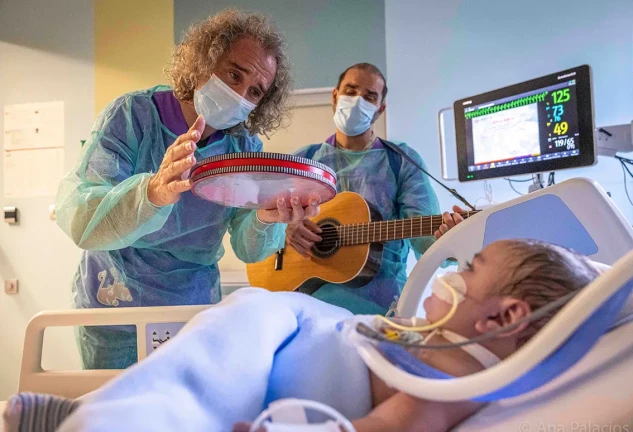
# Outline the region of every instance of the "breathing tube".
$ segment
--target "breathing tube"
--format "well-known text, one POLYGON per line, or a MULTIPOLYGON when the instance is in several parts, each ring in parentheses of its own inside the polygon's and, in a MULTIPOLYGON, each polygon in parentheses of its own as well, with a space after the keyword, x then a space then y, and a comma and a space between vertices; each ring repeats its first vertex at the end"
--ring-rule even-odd
MULTIPOLYGON (((451 308, 445 316, 436 322, 419 326, 408 326, 402 325, 382 315, 376 315, 376 318, 381 321, 396 329, 404 331, 421 332, 434 330, 439 328, 447 322, 454 316, 459 304, 459 298, 456 289, 442 278, 438 277, 436 280, 444 286, 449 292, 451 296, 451 308)), ((413 318, 414 322, 417 319, 413 318)), ((363 326, 368 328, 368 326, 364 325, 363 326)), ((463 295, 466 293, 460 293, 463 295)))
MULTIPOLYGON (((577 290, 566 295, 538 309, 528 316, 521 319, 511 325, 505 326, 461 342, 431 345, 420 341, 410 342, 410 341, 386 337, 364 323, 358 323, 355 330, 360 334, 375 341, 391 343, 401 345, 407 348, 428 349, 434 349, 438 350, 459 348, 468 345, 481 343, 513 330, 524 324, 533 322, 546 316, 553 310, 560 308, 570 301, 581 290, 577 290)), ((423 326, 413 327, 398 324, 389 319, 382 316, 376 316, 378 319, 399 330, 416 332, 421 331, 427 331, 435 329, 447 322, 454 315, 457 308, 457 302, 454 301, 450 311, 440 320, 435 323, 423 326)), ((455 290, 447 284, 446 285, 454 297, 457 298, 455 290)))

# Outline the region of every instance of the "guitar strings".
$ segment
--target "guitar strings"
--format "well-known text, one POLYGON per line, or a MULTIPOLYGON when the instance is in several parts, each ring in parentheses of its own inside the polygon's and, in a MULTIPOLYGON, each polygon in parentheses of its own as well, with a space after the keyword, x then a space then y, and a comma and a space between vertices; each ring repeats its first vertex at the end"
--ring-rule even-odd
POLYGON ((322 229, 321 238, 326 239, 345 237, 353 237, 374 235, 376 232, 379 235, 387 235, 391 230, 396 234, 399 230, 402 236, 406 231, 413 232, 429 230, 436 231, 442 224, 428 222, 421 225, 417 224, 409 225, 402 224, 398 225, 394 224, 390 226, 378 226, 377 228, 374 226, 360 225, 348 225, 344 228, 339 229, 332 227, 327 227, 322 229))
POLYGON ((406 220, 403 222, 394 223, 389 221, 379 222, 373 222, 362 224, 357 224, 338 226, 337 227, 329 226, 321 228, 323 233, 328 233, 348 231, 358 231, 358 229, 365 230, 375 230, 378 226, 378 230, 387 229, 391 230, 394 229, 408 229, 421 227, 425 228, 432 227, 435 225, 439 227, 443 222, 440 223, 431 221, 427 222, 407 224, 406 220))
MULTIPOLYGON (((426 216, 409 218, 397 220, 383 220, 366 222, 355 224, 332 226, 334 225, 329 225, 323 228, 327 230, 335 230, 346 227, 351 227, 366 226, 374 224, 378 225, 387 224, 391 224, 395 225, 400 224, 402 225, 410 222, 416 225, 418 224, 420 219, 424 219, 420 222, 423 225, 435 223, 434 220, 435 218, 439 218, 443 223, 441 215, 436 215, 432 216, 426 216)), ((464 213, 460 213, 461 216, 467 218, 471 216, 470 214, 475 212, 466 212, 464 213)))
MULTIPOLYGON (((324 230, 338 230, 339 228, 350 227, 356 227, 363 226, 388 224, 397 225, 403 225, 409 223, 416 225, 423 224, 421 225, 433 224, 438 223, 434 221, 435 217, 440 219, 440 224, 444 222, 441 215, 436 215, 434 216, 430 216, 416 217, 404 219, 396 220, 392 220, 372 221, 355 224, 332 226, 334 225, 329 225, 322 228, 324 230), (427 219, 421 221, 419 219, 427 219)), ((466 213, 459 213, 463 217, 468 218, 472 212, 466 213)))
MULTIPOLYGON (((329 231, 336 231, 350 229, 356 229, 360 227, 363 229, 372 229, 373 227, 370 228, 370 225, 383 227, 383 224, 387 224, 387 228, 396 228, 400 227, 402 229, 408 223, 414 227, 419 226, 427 227, 429 225, 433 226, 438 223, 433 220, 435 217, 442 218, 439 214, 436 216, 423 216, 422 218, 427 218, 430 220, 423 220, 419 223, 418 221, 420 218, 411 218, 393 221, 374 221, 356 224, 333 226, 331 225, 321 228, 324 232, 329 231), (392 226, 388 227, 390 223, 392 226)), ((468 218, 471 212, 460 213, 461 216, 468 218)), ((444 222, 441 218, 439 225, 440 225, 444 222)))
MULTIPOLYGON (((375 238, 376 234, 375 229, 365 226, 352 226, 342 230, 331 229, 321 235, 322 241, 317 243, 321 246, 333 246, 339 244, 344 246, 354 244, 359 240, 363 243, 373 243, 369 240, 370 236, 375 238)), ((400 231, 400 235, 394 237, 405 237, 405 231, 412 237, 418 237, 422 236, 422 232, 432 231, 430 235, 438 229, 441 224, 424 223, 421 227, 417 224, 412 227, 398 226, 397 225, 378 228, 377 234, 381 236, 384 235, 388 236, 388 232, 393 229, 395 235, 400 231)), ((390 241, 387 237, 386 241, 390 241)))
POLYGON ((343 234, 351 234, 377 232, 380 234, 384 231, 402 231, 423 230, 431 228, 439 228, 440 224, 432 224, 428 224, 408 226, 403 225, 401 226, 381 226, 376 229, 376 227, 358 226, 352 226, 348 228, 340 229, 322 229, 321 237, 334 235, 337 236, 343 234))
MULTIPOLYGON (((384 235, 387 237, 392 229, 394 233, 394 241, 398 237, 410 238, 423 236, 423 233, 430 231, 431 236, 443 223, 442 217, 438 215, 436 216, 427 216, 413 218, 394 221, 376 221, 351 225, 329 226, 323 227, 321 235, 322 240, 316 244, 323 247, 340 246, 346 246, 365 243, 374 243, 369 240, 370 236, 375 239, 377 230, 380 237, 384 235), (405 231, 409 231, 409 235, 405 237, 405 231), (437 217, 441 219, 438 221, 433 220, 437 217), (396 235, 399 230, 401 235, 396 235)), ((472 212, 459 213, 464 217, 469 218, 472 212)))

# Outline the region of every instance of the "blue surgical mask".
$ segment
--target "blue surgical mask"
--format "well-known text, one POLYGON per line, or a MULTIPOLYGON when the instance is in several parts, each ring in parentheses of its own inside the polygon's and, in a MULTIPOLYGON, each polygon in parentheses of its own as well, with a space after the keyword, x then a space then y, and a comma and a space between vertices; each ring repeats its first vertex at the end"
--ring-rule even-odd
POLYGON ((194 105, 196 112, 204 117, 206 124, 217 130, 222 130, 230 128, 245 121, 256 105, 243 98, 219 78, 214 73, 200 90, 194 90, 194 105))
POLYGON ((336 109, 334 115, 334 123, 341 132, 348 136, 357 136, 367 131, 371 126, 377 107, 360 96, 348 96, 342 95, 338 97, 336 109))

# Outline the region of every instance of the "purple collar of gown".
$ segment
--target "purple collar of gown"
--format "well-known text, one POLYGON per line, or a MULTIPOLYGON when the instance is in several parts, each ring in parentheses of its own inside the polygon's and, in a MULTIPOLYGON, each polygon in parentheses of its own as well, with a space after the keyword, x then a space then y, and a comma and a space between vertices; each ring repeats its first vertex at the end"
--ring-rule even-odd
MULTIPOLYGON (((325 140, 325 144, 326 143, 334 147, 336 147, 336 136, 337 135, 333 134, 325 140)), ((375 141, 371 149, 376 149, 384 147, 382 141, 382 139, 378 137, 375 141)))
MULTIPOLYGON (((182 112, 179 101, 174 95, 172 91, 160 91, 155 93, 152 98, 156 106, 162 123, 173 133, 177 136, 184 134, 188 131, 189 128, 182 112)), ((206 139, 204 143, 199 143, 199 147, 203 147, 211 143, 222 139, 225 135, 223 131, 220 130, 215 132, 206 139)))

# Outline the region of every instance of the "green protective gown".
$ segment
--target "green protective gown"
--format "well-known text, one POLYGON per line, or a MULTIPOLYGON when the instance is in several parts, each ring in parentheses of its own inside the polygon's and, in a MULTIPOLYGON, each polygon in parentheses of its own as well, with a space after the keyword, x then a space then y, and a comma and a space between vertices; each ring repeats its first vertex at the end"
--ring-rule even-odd
MULTIPOLYGON (((351 151, 337 147, 333 136, 323 143, 311 145, 301 149, 294 154, 326 164, 337 173, 337 188, 338 192, 349 191, 358 193, 376 210, 380 212, 383 220, 392 220, 427 215, 439 215, 439 202, 432 188, 428 177, 400 155, 382 144, 382 140, 378 139, 370 149, 362 151, 351 151)), ((378 273, 370 283, 361 288, 349 288, 343 285, 327 284, 318 289, 313 295, 317 298, 345 308, 357 314, 384 314, 393 306, 406 281, 406 262, 411 247, 418 258, 434 243, 434 237, 422 237, 409 240, 399 240, 387 242, 384 246, 383 257, 378 273)), ((426 169, 424 163, 418 153, 403 143, 396 143, 400 149, 426 169)))
MULTIPOLYGON (((100 114, 86 143, 79 163, 63 180, 58 193, 56 205, 57 223, 72 240, 84 250, 73 283, 74 303, 77 308, 101 308, 191 305, 218 303, 221 296, 218 262, 224 253, 222 241, 227 229, 231 237, 231 244, 238 258, 246 262, 256 262, 275 252, 283 243, 283 224, 263 224, 257 219, 255 211, 229 208, 197 198, 190 192, 184 193, 176 204, 158 208, 147 200, 147 188, 151 173, 157 172, 167 149, 187 127, 177 102, 163 104, 159 113, 156 96, 175 98, 168 87, 157 88, 126 94, 113 102, 100 114), (162 116, 169 119, 171 130, 163 121, 162 116)), ((136 361, 136 330, 131 326, 112 327, 82 327, 77 331, 84 368, 124 368, 136 361)), ((244 131, 232 135, 221 131, 213 134, 205 145, 194 152, 196 159, 227 153, 262 151, 262 141, 244 131)))

